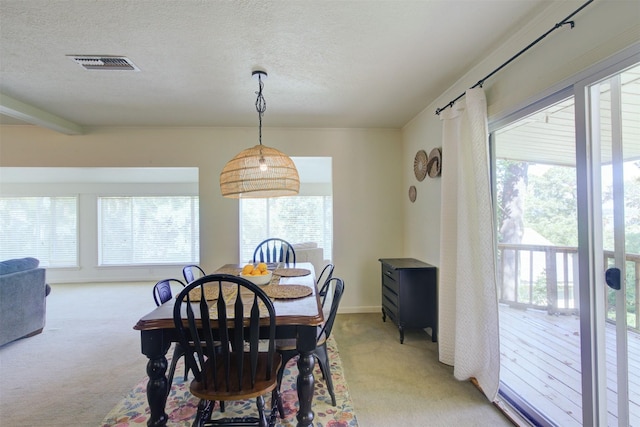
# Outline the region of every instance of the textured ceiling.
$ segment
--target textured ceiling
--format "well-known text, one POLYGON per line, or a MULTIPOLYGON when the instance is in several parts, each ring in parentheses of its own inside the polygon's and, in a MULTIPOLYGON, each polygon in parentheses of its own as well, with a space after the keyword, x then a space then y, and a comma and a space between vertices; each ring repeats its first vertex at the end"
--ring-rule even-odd
MULTIPOLYGON (((264 126, 401 128, 485 55, 519 27, 551 2, 546 0, 458 0, 264 1, 72 0, 0 0, 0 107, 4 113, 32 123, 60 119, 81 127, 102 126, 253 126, 258 122, 255 107, 257 80, 251 78, 251 70, 261 67, 269 73, 263 93, 267 103, 264 126), (141 71, 88 71, 65 55, 119 55, 128 57, 141 71)), ((18 123, 14 119, 3 116, 0 123, 18 123)))

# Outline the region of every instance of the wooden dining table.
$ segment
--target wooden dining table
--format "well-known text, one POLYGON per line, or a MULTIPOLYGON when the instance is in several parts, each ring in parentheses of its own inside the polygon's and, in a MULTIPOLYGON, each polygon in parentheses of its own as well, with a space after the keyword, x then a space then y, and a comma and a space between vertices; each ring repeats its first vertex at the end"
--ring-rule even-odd
MULTIPOLYGON (((311 263, 288 264, 289 272, 283 271, 279 284, 284 286, 288 284, 303 285, 313 289, 309 296, 292 299, 273 299, 276 315, 276 338, 288 339, 295 338, 300 356, 297 363, 299 373, 297 379, 297 390, 299 405, 297 416, 297 427, 312 426, 314 417, 312 406, 315 379, 313 373, 315 360, 311 352, 315 349, 317 328, 324 320, 322 308, 315 282, 314 268, 311 263), (309 270, 308 275, 288 277, 287 273, 305 273, 301 270, 309 270)), ((150 417, 146 426, 167 426, 168 416, 165 411, 168 383, 166 372, 168 364, 166 354, 172 343, 179 341, 174 324, 173 315, 174 300, 169 300, 141 318, 133 328, 140 331, 142 352, 148 359, 146 370, 149 380, 147 387, 147 398, 150 410, 150 417)), ((214 272, 222 273, 239 272, 242 265, 226 264, 214 272)))

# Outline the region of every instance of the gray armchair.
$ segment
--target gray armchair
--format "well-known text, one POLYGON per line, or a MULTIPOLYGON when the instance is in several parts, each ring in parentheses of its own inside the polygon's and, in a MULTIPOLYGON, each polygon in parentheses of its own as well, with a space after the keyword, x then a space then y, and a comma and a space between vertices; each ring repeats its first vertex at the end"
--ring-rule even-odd
POLYGON ((46 297, 51 289, 46 283, 46 270, 39 267, 39 260, 34 258, 23 258, 21 259, 13 259, 0 262, 0 346, 16 340, 41 333, 45 325, 46 307, 46 297))

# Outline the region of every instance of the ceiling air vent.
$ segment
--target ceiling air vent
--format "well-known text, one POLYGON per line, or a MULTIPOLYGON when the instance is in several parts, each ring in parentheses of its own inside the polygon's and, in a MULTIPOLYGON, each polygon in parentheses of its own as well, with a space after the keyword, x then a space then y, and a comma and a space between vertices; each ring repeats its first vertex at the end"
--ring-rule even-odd
POLYGON ((100 56, 92 55, 94 56, 82 55, 66 55, 85 69, 90 70, 117 70, 140 71, 138 67, 125 57, 115 56, 100 56))

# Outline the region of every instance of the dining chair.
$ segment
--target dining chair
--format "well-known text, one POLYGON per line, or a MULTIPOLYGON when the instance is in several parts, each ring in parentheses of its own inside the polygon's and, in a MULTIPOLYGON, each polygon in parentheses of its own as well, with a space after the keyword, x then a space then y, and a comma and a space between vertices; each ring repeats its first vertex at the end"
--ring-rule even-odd
MULTIPOLYGON (((326 343, 331 333, 342 295, 344 291, 344 282, 341 278, 334 277, 325 282, 320 291, 322 304, 325 319, 323 324, 318 326, 316 347, 312 353, 318 362, 323 376, 326 382, 333 406, 336 406, 336 400, 330 370, 330 365, 326 343)), ((276 351, 282 355, 282 366, 278 372, 278 384, 281 384, 286 364, 293 358, 299 355, 296 346, 296 339, 282 339, 276 341, 276 351)), ((282 406, 279 406, 280 415, 283 416, 284 411, 282 406)))
POLYGON ((165 279, 156 283, 153 288, 153 294, 154 300, 157 306, 159 306, 168 301, 172 299, 173 295, 172 288, 172 284, 179 285, 184 289, 184 284, 181 280, 177 279, 165 279))
POLYGON ((275 349, 276 317, 273 302, 260 287, 239 276, 224 274, 214 274, 202 277, 187 285, 176 298, 173 313, 174 324, 181 344, 185 346, 195 343, 195 352, 184 355, 195 377, 190 385, 190 392, 200 400, 193 426, 228 425, 254 425, 262 427, 275 425, 278 411, 273 409, 282 407, 278 384, 278 373, 283 358, 275 349), (256 397, 257 416, 211 419, 215 402, 246 400, 256 397), (267 418, 264 394, 272 393, 271 412, 267 418), (221 346, 213 346, 216 341, 220 342, 221 346))
POLYGON ((195 279, 206 275, 206 274, 202 269, 202 268, 197 265, 188 265, 183 268, 183 276, 187 284, 188 284, 194 281, 195 279))
POLYGON ((295 251, 290 243, 285 240, 278 238, 269 238, 257 245, 253 255, 253 262, 264 262, 268 263, 275 262, 283 262, 287 264, 291 263, 295 264, 296 260, 296 256, 295 251))
POLYGON ((334 268, 333 264, 330 263, 325 266, 320 274, 317 279, 316 284, 319 289, 322 289, 322 285, 333 277, 334 268))
MULTIPOLYGON (((171 284, 178 284, 183 287, 185 286, 183 282, 177 279, 165 279, 158 282, 154 285, 153 292, 154 300, 157 306, 161 305, 172 299, 173 296, 171 284)), ((167 394, 169 393, 178 360, 185 354, 184 347, 179 343, 175 343, 174 350, 168 376, 167 394)), ((188 380, 188 368, 185 364, 185 369, 184 380, 188 380)))

